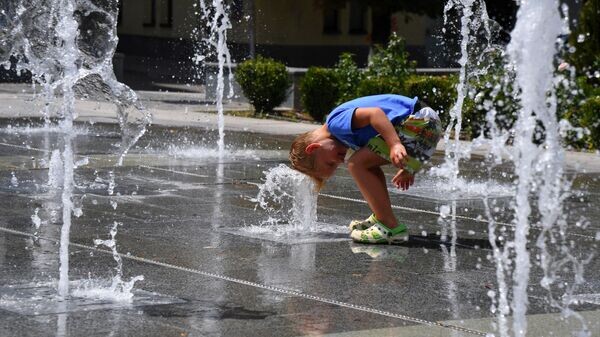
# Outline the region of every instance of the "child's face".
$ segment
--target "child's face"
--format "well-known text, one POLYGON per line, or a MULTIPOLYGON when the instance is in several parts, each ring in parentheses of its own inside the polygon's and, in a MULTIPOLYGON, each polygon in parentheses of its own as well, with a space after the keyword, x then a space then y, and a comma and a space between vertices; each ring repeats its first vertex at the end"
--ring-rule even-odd
POLYGON ((317 142, 319 145, 313 152, 315 160, 315 172, 318 176, 326 179, 332 176, 339 165, 344 162, 347 150, 347 147, 337 140, 330 138, 326 138, 317 142))

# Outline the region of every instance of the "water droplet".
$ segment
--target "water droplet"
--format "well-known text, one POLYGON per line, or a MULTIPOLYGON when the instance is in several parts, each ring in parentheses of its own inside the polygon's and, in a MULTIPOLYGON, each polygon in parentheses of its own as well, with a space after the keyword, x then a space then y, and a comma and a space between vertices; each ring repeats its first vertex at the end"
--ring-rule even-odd
POLYGON ((12 187, 16 187, 15 188, 19 186, 19 182, 14 172, 11 172, 12 177, 11 178, 11 183, 12 187))
POLYGON ((31 219, 36 229, 40 229, 39 228, 41 224, 41 220, 39 216, 38 217, 39 208, 37 208, 34 210, 34 214, 31 217, 31 219))
POLYGON ((439 213, 442 218, 443 218, 447 217, 450 213, 450 206, 448 205, 441 205, 440 208, 439 213))

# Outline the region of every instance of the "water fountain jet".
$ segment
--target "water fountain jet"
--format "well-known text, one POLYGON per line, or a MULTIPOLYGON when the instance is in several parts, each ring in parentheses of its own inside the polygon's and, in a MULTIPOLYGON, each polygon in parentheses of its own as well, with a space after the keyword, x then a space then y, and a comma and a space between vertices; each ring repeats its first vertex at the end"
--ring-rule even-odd
MULTIPOLYGON (((508 159, 514 163, 516 177, 514 199, 512 203, 514 234, 500 231, 495 220, 495 211, 488 195, 484 196, 486 215, 489 221, 488 233, 493 250, 492 262, 495 264, 498 290, 488 292, 493 301, 492 310, 497 315, 498 331, 501 337, 527 335, 528 288, 530 284, 532 266, 537 263, 545 273, 539 285, 549 290, 561 278, 552 278, 558 265, 571 271, 576 275, 562 291, 569 297, 582 281, 582 272, 585 262, 577 259, 569 252, 567 214, 563 208, 563 202, 568 197, 570 184, 564 173, 565 151, 561 142, 561 124, 557 117, 557 100, 555 89, 556 56, 561 40, 557 38, 568 33, 563 16, 566 11, 557 0, 521 1, 515 27, 511 34, 511 41, 502 57, 506 57, 504 72, 515 78, 512 91, 503 93, 518 106, 517 120, 509 131, 496 117, 497 107, 489 101, 486 117, 491 140, 486 141, 491 145, 488 158, 489 171, 504 160, 508 159), (540 257, 539 261, 532 257, 528 247, 532 242, 536 243, 540 257), (535 240, 531 231, 534 227, 540 231, 535 240), (501 248, 496 243, 499 238, 506 242, 501 248), (507 318, 511 313, 513 317, 511 327, 507 318), (562 247, 555 249, 549 248, 557 244, 562 247), (506 145, 511 140, 511 146, 506 145)), ((559 303, 550 290, 548 302, 553 306, 560 308, 565 316, 572 315, 578 318, 582 324, 581 336, 589 335, 583 319, 569 308, 569 303, 559 303)), ((459 156, 446 156, 453 173, 457 173, 459 156)), ((459 99, 455 105, 459 107, 462 88, 459 83, 459 99)), ((460 126, 460 121, 457 117, 456 127, 460 126)), ((500 87, 493 89, 498 95, 500 87)), ((459 139, 455 132, 455 143, 459 139)), ((464 69, 467 64, 460 62, 464 69)), ((447 131, 446 141, 450 138, 447 131)))
POLYGON ((98 96, 106 98, 117 105, 117 116, 123 133, 117 166, 121 165, 124 157, 135 142, 144 134, 146 125, 150 123, 150 115, 138 102, 136 94, 123 84, 117 81, 113 72, 112 59, 118 40, 116 36, 116 17, 118 1, 111 1, 101 4, 86 0, 36 0, 28 1, 20 0, 12 3, 0 14, 0 18, 6 23, 0 31, 0 64, 6 68, 14 67, 17 72, 27 71, 31 73, 34 83, 43 86, 45 106, 41 113, 47 126, 51 124, 50 117, 57 117, 61 143, 59 152, 52 151, 50 185, 55 186, 60 182, 62 209, 62 224, 60 238, 60 260, 58 294, 64 298, 69 296, 69 254, 68 250, 72 216, 80 213, 73 205, 74 172, 75 166, 73 145, 74 137, 74 122, 77 117, 75 102, 77 96, 98 96))

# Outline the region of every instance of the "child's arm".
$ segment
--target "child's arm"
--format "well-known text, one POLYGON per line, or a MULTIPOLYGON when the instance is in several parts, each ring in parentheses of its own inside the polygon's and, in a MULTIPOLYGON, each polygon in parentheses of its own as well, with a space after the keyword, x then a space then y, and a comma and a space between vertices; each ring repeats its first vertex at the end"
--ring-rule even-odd
POLYGON ((370 125, 381 135, 388 145, 390 149, 390 158, 393 165, 397 167, 402 167, 404 158, 407 155, 406 150, 402 144, 394 127, 381 108, 357 108, 354 113, 352 120, 352 128, 355 129, 370 125))
POLYGON ((392 183, 398 188, 402 188, 402 190, 406 190, 411 186, 413 185, 414 181, 414 175, 413 175, 406 170, 402 169, 400 169, 392 179, 392 183))

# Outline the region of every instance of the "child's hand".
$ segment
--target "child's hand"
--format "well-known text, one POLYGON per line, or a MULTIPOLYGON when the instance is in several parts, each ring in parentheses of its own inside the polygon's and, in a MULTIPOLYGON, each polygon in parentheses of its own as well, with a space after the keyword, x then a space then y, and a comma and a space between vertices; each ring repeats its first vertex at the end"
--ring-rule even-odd
POLYGON ((390 150, 390 158, 393 165, 401 169, 404 165, 404 160, 407 155, 407 153, 405 147, 400 143, 396 143, 398 144, 393 145, 390 150))
POLYGON ((413 185, 414 181, 414 176, 407 171, 403 169, 400 169, 397 173, 392 179, 392 183, 398 188, 402 188, 402 190, 408 190, 409 187, 413 185))

